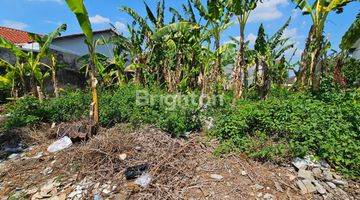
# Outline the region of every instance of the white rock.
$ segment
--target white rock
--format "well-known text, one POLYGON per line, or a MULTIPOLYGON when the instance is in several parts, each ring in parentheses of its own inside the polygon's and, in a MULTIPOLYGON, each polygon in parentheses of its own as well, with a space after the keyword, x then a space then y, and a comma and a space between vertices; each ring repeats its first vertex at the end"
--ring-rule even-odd
POLYGON ((324 172, 323 170, 323 176, 326 181, 330 181, 334 179, 333 178, 332 174, 329 170, 325 170, 324 172))
POLYGON ((211 178, 216 180, 219 181, 223 179, 223 176, 222 176, 218 174, 211 174, 210 176, 211 178))
POLYGON ((241 175, 246 176, 247 174, 247 172, 246 171, 242 171, 241 174, 241 175))
POLYGON ((326 194, 326 190, 321 184, 320 185, 318 181, 314 181, 314 182, 316 189, 319 193, 323 195, 324 194, 326 194))
POLYGON ((125 160, 127 158, 127 154, 123 153, 124 154, 120 154, 119 157, 121 160, 125 160))
POLYGON ((64 149, 68 148, 73 144, 70 138, 66 136, 58 140, 53 143, 48 147, 47 151, 52 153, 63 150, 64 149))
POLYGON ((300 178, 307 179, 311 181, 315 180, 312 174, 312 172, 302 169, 300 169, 298 173, 298 177, 300 178))
POLYGON ((297 158, 294 159, 292 163, 298 170, 302 169, 306 169, 309 164, 309 162, 307 160, 303 159, 297 157, 297 158))
POLYGON ((337 186, 333 183, 331 182, 327 182, 326 181, 327 185, 329 185, 330 188, 335 189, 336 187, 337 186))
POLYGON ((333 183, 337 185, 346 186, 348 185, 347 181, 340 180, 334 179, 336 180, 332 180, 333 183))
POLYGON ((273 200, 274 198, 274 196, 272 194, 266 193, 263 197, 264 200, 273 200))
POLYGON ((257 184, 256 183, 253 187, 258 190, 261 190, 265 188, 261 185, 257 184))

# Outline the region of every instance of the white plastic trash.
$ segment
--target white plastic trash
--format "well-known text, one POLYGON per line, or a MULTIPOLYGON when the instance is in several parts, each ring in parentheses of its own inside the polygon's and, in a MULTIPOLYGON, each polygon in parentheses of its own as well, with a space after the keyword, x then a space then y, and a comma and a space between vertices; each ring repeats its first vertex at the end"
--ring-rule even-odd
POLYGON ((142 175, 135 180, 135 184, 139 185, 145 188, 149 185, 152 179, 151 175, 150 175, 147 173, 146 173, 142 175))
POLYGON ((52 153, 63 150, 64 149, 68 148, 73 144, 71 140, 68 136, 66 136, 58 140, 53 143, 48 147, 47 151, 52 153))

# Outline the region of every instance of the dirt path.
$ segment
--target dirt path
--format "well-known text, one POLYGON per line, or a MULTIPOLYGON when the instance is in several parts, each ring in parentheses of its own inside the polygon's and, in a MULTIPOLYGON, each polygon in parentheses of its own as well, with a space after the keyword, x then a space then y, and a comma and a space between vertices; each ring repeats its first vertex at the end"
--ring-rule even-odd
POLYGON ((258 163, 239 155, 232 154, 222 157, 217 157, 212 154, 218 142, 199 135, 194 135, 187 140, 172 138, 167 134, 152 127, 146 127, 136 130, 124 125, 109 129, 102 129, 98 135, 86 142, 75 144, 71 147, 58 153, 48 153, 46 149, 50 142, 44 139, 51 135, 49 129, 33 131, 30 135, 41 143, 22 155, 22 158, 14 158, 0 164, 1 174, 0 197, 14 196, 36 199, 136 199, 311 199, 320 197, 312 194, 301 195, 295 183, 296 175, 292 167, 281 167, 266 163, 258 163), (134 180, 126 180, 124 173, 127 167, 136 166, 144 163, 149 166, 147 173, 151 179, 150 184, 146 187, 142 187, 134 183, 134 180))

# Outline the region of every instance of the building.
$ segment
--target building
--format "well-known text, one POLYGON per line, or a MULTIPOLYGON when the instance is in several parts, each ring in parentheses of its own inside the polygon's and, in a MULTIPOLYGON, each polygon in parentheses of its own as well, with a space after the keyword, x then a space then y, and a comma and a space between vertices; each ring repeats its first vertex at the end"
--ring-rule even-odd
MULTIPOLYGON (((84 41, 85 41, 86 38, 84 34, 73 34, 71 35, 61 36, 54 39, 51 48, 58 51, 67 53, 75 55, 80 57, 81 56, 88 54, 88 48, 84 41)), ((114 46, 110 44, 106 44, 108 45, 98 45, 96 48, 96 52, 104 55, 110 58, 114 57, 113 56, 113 52, 114 46)), ((105 29, 107 30, 94 31, 93 33, 95 41, 96 40, 102 38, 109 38, 113 36, 118 35, 114 30, 110 29, 105 29)))
MULTIPOLYGON (((77 59, 82 56, 88 54, 88 48, 84 41, 86 39, 85 35, 81 33, 82 34, 76 34, 61 36, 54 39, 50 49, 57 54, 60 59, 63 59, 59 62, 62 62, 68 64, 70 68, 78 68, 77 63, 77 59)), ((25 51, 35 51, 35 52, 39 50, 39 45, 33 41, 29 35, 34 33, 28 32, 0 26, 0 36, 13 43, 21 48, 25 51)), ((96 48, 96 52, 104 55, 110 58, 114 57, 113 56, 113 52, 114 46, 111 44, 104 45, 98 45, 96 48)), ((93 31, 94 39, 107 38, 117 35, 115 31, 111 29, 105 29, 107 30, 93 31)), ((16 58, 11 53, 4 49, 0 49, 0 57, 11 62, 16 58)))
MULTIPOLYGON (((51 52, 57 56, 57 63, 65 67, 57 73, 59 84, 62 87, 81 87, 86 84, 86 80, 83 74, 80 73, 80 67, 82 67, 78 62, 78 58, 87 54, 88 54, 88 48, 85 42, 86 38, 84 34, 72 34, 58 37, 54 39, 50 49, 51 52)), ((33 41, 30 35, 33 34, 25 31, 0 26, 0 36, 26 51, 39 52, 39 44, 33 41)), ((111 45, 97 45, 96 52, 111 58, 113 57, 113 52, 114 46, 110 44, 111 45)), ((98 31, 94 31, 94 39, 104 38, 108 38, 117 34, 114 30, 110 29, 98 31)), ((15 63, 16 57, 11 52, 6 49, 0 49, 0 58, 5 60, 11 63, 15 63)), ((52 90, 52 84, 46 84, 46 90, 52 90)), ((49 64, 48 59, 44 59, 42 62, 49 64)), ((0 69, 0 75, 1 73, 3 69, 0 69)))
POLYGON ((360 60, 360 39, 358 39, 354 44, 352 48, 352 56, 355 58, 360 60))

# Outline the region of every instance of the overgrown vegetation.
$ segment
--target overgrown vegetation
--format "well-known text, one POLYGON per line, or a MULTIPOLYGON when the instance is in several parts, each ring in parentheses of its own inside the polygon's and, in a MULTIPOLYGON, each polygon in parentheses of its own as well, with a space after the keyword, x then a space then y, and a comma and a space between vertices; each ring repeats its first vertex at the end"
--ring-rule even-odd
MULTIPOLYGON (((197 105, 179 104, 167 104, 161 103, 161 95, 166 94, 159 90, 148 91, 154 96, 152 104, 148 104, 140 105, 136 103, 136 92, 142 88, 135 86, 124 86, 112 91, 112 90, 102 91, 99 96, 101 97, 100 105, 102 109, 100 115, 100 124, 106 128, 117 123, 131 123, 135 125, 146 124, 154 124, 175 136, 180 136, 189 131, 196 131, 201 128, 200 117, 197 113, 198 111, 197 105)), ((36 98, 29 96, 21 99, 12 105, 8 105, 8 110, 10 110, 10 116, 6 122, 5 127, 9 129, 11 128, 20 127, 31 124, 37 124, 40 122, 46 122, 46 123, 76 120, 87 117, 90 109, 87 103, 92 97, 85 91, 69 91, 58 98, 50 99, 41 102, 36 98)))

